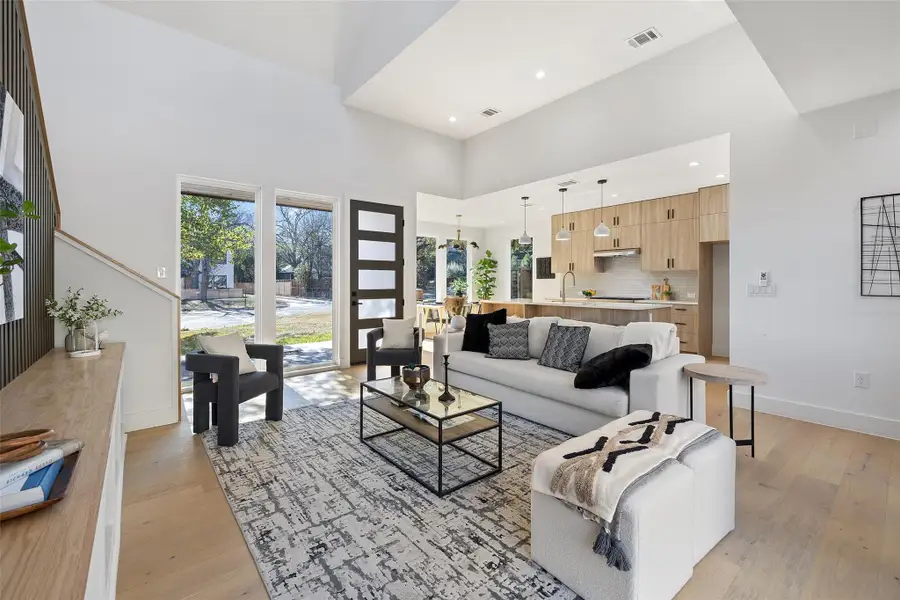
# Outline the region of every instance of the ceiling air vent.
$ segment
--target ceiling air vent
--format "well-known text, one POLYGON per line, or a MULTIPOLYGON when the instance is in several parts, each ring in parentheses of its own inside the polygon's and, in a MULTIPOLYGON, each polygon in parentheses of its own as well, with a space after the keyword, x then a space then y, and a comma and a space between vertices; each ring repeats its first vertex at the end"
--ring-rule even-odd
POLYGON ((556 183, 555 185, 561 188, 565 188, 573 186, 579 183, 579 181, 572 179, 565 181, 556 183))
POLYGON ((492 117, 501 112, 499 109, 489 107, 485 109, 484 109, 480 114, 485 117, 492 117))
POLYGON ((627 42, 634 48, 638 48, 650 43, 651 42, 659 39, 662 35, 654 28, 650 28, 628 39, 627 42))

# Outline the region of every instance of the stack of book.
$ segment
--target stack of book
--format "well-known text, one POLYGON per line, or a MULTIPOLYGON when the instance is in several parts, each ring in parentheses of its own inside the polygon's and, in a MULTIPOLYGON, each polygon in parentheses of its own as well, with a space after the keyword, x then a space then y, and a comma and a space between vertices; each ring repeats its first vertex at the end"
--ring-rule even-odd
POLYGON ((84 446, 82 441, 74 439, 48 441, 45 450, 37 455, 21 460, 0 464, 0 513, 17 509, 44 502, 49 498, 50 492, 63 464, 65 457, 78 451, 84 446))

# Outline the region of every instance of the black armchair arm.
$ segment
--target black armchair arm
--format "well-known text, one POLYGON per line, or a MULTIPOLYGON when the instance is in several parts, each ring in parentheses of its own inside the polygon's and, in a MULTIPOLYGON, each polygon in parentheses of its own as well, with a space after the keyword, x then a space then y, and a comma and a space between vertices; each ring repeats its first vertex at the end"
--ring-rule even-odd
POLYGON ((276 344, 251 344, 247 343, 245 347, 250 358, 255 359, 264 359, 266 362, 266 371, 277 374, 279 377, 283 377, 283 364, 284 350, 283 346, 276 344))
MULTIPOLYGON (((374 365, 374 353, 378 350, 377 341, 384 337, 384 328, 377 328, 367 332, 367 362, 374 365)), ((420 338, 423 332, 417 327, 413 327, 414 337, 413 347, 418 357, 418 362, 421 362, 421 357, 420 338)))
POLYGON ((237 386, 239 371, 239 360, 237 356, 221 355, 212 355, 201 352, 187 354, 185 358, 185 368, 194 374, 193 379, 195 384, 210 380, 210 374, 217 374, 220 384, 232 385, 237 386))

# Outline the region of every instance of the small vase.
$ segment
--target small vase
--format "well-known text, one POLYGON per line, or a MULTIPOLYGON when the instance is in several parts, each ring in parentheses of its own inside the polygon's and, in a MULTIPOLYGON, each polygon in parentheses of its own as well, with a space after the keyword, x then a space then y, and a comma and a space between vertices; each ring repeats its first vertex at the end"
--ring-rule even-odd
POLYGON ((66 336, 65 341, 65 349, 71 356, 86 355, 90 353, 91 355, 99 353, 99 344, 96 323, 84 328, 72 328, 66 336))

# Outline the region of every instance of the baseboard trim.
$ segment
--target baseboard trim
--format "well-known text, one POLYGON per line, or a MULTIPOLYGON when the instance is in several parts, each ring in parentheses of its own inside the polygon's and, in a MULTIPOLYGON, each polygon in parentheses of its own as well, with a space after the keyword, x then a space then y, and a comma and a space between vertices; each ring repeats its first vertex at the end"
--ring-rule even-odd
POLYGON ((178 412, 177 407, 168 407, 144 412, 124 414, 124 426, 126 433, 138 430, 176 423, 178 422, 178 412))
MULTIPOLYGON (((840 410, 780 399, 755 393, 755 411, 857 432, 900 440, 900 421, 881 417, 840 410)), ((750 403, 750 396, 749 391, 735 389, 734 394, 734 403, 736 407, 749 409, 750 403)))

